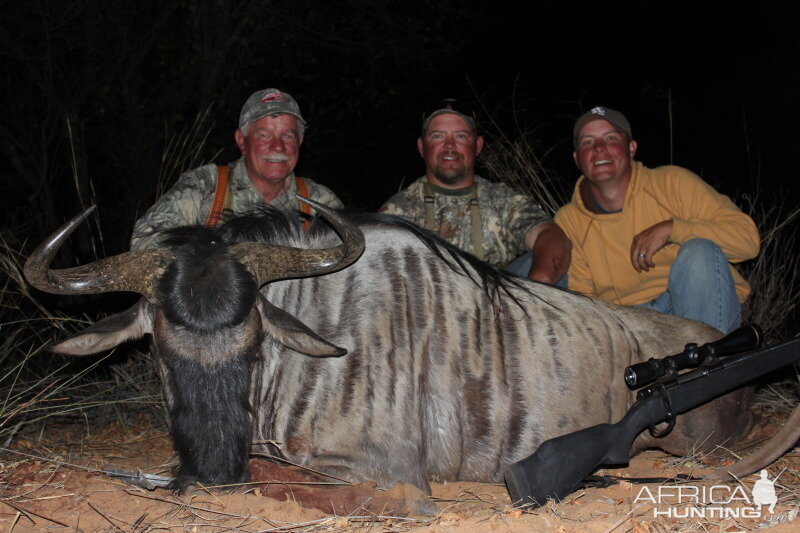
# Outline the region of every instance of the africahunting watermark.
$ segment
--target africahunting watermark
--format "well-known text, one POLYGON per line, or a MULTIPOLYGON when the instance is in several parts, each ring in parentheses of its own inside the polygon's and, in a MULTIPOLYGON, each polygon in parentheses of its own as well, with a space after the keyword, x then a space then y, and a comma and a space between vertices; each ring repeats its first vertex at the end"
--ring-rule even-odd
POLYGON ((653 504, 653 517, 714 519, 729 518, 761 518, 765 507, 769 514, 773 514, 777 499, 774 483, 780 475, 770 480, 768 470, 762 470, 759 479, 755 482, 749 494, 744 486, 715 485, 711 486, 675 485, 662 485, 652 489, 647 486, 642 487, 633 501, 634 504, 653 504))

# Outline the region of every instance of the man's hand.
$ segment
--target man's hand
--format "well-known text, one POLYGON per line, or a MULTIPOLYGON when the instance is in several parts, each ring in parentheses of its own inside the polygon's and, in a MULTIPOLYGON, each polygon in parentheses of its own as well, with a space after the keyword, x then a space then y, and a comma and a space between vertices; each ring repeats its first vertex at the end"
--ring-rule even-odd
POLYGON ((571 258, 572 243, 560 227, 552 222, 544 222, 531 229, 526 237, 526 246, 532 249, 533 261, 528 275, 529 279, 551 284, 555 284, 566 274, 570 264, 571 258))
POLYGON ((654 254, 659 250, 668 244, 671 234, 673 226, 672 220, 667 220, 658 223, 644 230, 633 238, 631 249, 631 261, 634 268, 637 272, 647 271, 656 266, 652 259, 654 254))

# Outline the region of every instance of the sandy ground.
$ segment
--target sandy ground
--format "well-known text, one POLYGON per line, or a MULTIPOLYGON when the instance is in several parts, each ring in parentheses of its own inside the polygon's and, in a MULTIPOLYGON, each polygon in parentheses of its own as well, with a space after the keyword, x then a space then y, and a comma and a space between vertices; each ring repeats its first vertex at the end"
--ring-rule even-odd
MULTIPOLYGON (((800 453, 795 450, 770 467, 771 478, 783 470, 776 485, 778 502, 772 515, 764 507, 757 518, 718 517, 705 505, 673 505, 674 501, 656 505, 644 498, 637 498, 643 486, 625 482, 603 489, 586 489, 570 495, 565 501, 534 510, 513 509, 504 486, 463 482, 431 485, 439 513, 432 517, 394 517, 364 512, 344 516, 301 507, 289 494, 282 501, 262 496, 262 487, 251 487, 244 495, 202 491, 181 497, 162 489, 147 491, 93 470, 109 464, 121 469, 168 475, 172 453, 168 435, 144 426, 137 430, 110 425, 87 438, 85 425, 50 429, 46 435, 16 438, 13 449, 47 459, 39 459, 7 452, 0 455, 0 528, 4 531, 137 531, 319 531, 323 530, 444 532, 503 531, 603 532, 738 531, 768 528, 774 531, 800 531, 800 453), (679 518, 681 508, 705 509, 706 517, 679 518)), ((700 474, 705 470, 694 461, 669 457, 653 450, 635 457, 628 468, 604 472, 627 476, 667 476, 678 473, 700 474)), ((740 495, 750 496, 756 475, 742 481, 740 495)), ((724 507, 756 509, 745 501, 737 499, 738 505, 724 507)), ((654 496, 658 491, 658 485, 646 485, 654 496)), ((735 485, 726 488, 728 495, 735 485)))

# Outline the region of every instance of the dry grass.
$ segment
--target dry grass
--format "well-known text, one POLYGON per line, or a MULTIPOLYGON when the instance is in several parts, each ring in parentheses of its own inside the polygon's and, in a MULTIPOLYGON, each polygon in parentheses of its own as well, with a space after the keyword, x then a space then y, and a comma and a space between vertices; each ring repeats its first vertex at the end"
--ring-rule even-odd
POLYGON ((740 270, 749 282, 752 289, 751 295, 745 305, 744 314, 745 321, 759 324, 764 330, 768 340, 776 341, 798 333, 798 310, 797 303, 800 296, 800 256, 796 252, 798 248, 798 221, 800 210, 797 206, 789 206, 786 198, 764 198, 763 194, 742 197, 742 208, 756 221, 762 241, 760 254, 757 258, 742 265, 740 270))
POLYGON ((126 421, 138 413, 146 412, 163 421, 163 410, 157 384, 148 355, 143 354, 130 358, 121 358, 113 352, 104 356, 76 360, 51 354, 47 348, 54 336, 63 336, 92 322, 86 317, 76 320, 51 311, 38 300, 23 278, 21 271, 22 258, 3 241, 0 244, 0 265, 5 282, 0 295, 0 329, 2 336, 0 343, 0 378, 0 445, 8 446, 16 434, 24 427, 36 427, 41 434, 48 420, 53 418, 77 420, 86 420, 89 415, 101 422, 112 420, 126 421))
MULTIPOLYGON (((181 131, 169 136, 162 155, 161 164, 156 184, 154 201, 164 193, 174 182, 180 174, 203 164, 201 157, 213 125, 209 123, 212 107, 210 106, 195 117, 194 121, 181 131)), ((210 159, 213 160, 220 154, 218 153, 210 159)))
POLYGON ((782 380, 767 384, 760 389, 754 400, 753 405, 754 409, 763 414, 769 416, 773 415, 784 416, 788 416, 793 409, 800 401, 800 385, 796 378, 788 378, 782 380))
POLYGON ((537 142, 536 127, 523 122, 516 110, 518 108, 513 96, 509 99, 508 108, 502 104, 493 110, 483 109, 483 114, 486 118, 482 121, 487 141, 479 162, 481 167, 485 169, 488 177, 496 177, 516 190, 534 198, 548 212, 552 214, 569 201, 571 192, 569 180, 560 179, 552 167, 545 163, 555 147, 546 149, 537 142), (509 133, 495 117, 503 116, 503 122, 515 124, 517 130, 509 133))

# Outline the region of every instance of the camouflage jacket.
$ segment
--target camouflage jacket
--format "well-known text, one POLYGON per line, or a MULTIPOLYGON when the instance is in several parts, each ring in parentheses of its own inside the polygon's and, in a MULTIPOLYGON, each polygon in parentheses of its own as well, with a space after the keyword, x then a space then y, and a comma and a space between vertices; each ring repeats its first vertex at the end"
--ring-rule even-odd
MULTIPOLYGON (((483 235, 483 260, 502 267, 527 250, 524 245, 525 237, 529 229, 543 222, 548 222, 552 220, 537 203, 501 183, 492 183, 476 175, 477 192, 483 235)), ((449 242, 474 254, 471 234, 470 189, 448 190, 431 185, 434 195, 434 221, 440 236, 449 242)), ((424 176, 392 197, 381 207, 380 212, 398 215, 423 226, 425 217, 424 196, 424 185, 427 180, 424 176)))
MULTIPOLYGON (((217 165, 209 164, 187 172, 181 175, 173 187, 163 195, 135 224, 131 240, 131 250, 151 248, 158 246, 161 231, 183 225, 204 224, 210 212, 215 194, 217 171, 217 165)), ((229 192, 232 196, 232 209, 225 212, 244 213, 265 206, 261 196, 254 188, 246 172, 244 160, 240 158, 232 167, 229 185, 229 192)), ((331 190, 304 177, 311 199, 333 208, 342 210, 343 204, 331 190)), ((280 208, 295 210, 299 209, 299 203, 295 196, 297 192, 296 182, 293 174, 289 177, 287 189, 271 201, 269 205, 280 208)))

